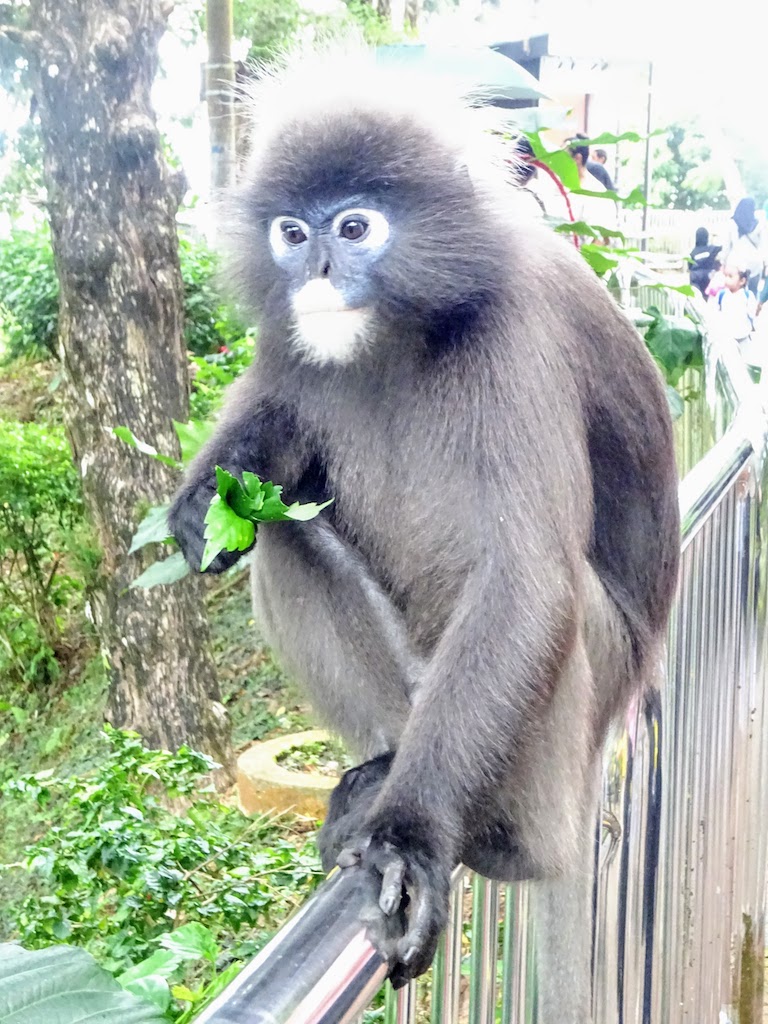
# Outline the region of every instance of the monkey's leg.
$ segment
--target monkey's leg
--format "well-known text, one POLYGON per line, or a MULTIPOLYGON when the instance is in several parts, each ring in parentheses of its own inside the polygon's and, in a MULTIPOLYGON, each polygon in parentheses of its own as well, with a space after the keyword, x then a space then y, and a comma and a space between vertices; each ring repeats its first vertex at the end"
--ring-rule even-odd
POLYGON ((401 731, 410 712, 410 700, 423 665, 411 648, 402 619, 385 592, 374 579, 358 554, 326 523, 315 521, 305 524, 275 524, 261 531, 256 549, 253 574, 254 606, 267 638, 282 661, 309 692, 318 711, 361 757, 372 759, 346 773, 333 795, 319 842, 324 865, 327 869, 367 812, 385 780, 401 731))

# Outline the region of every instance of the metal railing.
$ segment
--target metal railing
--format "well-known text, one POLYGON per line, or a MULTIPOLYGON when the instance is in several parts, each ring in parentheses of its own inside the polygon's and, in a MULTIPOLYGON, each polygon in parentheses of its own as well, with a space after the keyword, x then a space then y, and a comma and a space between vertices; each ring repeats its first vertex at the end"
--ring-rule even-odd
MULTIPOLYGON (((766 702, 766 628, 768 621, 765 466, 766 407, 760 387, 751 383, 733 341, 709 338, 706 355, 706 391, 677 424, 677 442, 685 474, 679 489, 682 517, 681 581, 669 631, 667 666, 657 688, 638 698, 606 742, 594 881, 593 1011, 598 1024, 755 1024, 762 1020, 764 897, 768 835, 768 708, 766 702)), ((354 869, 334 874, 199 1019, 200 1024, 346 1024, 357 1020, 382 983, 387 970, 361 924, 365 876, 354 869)), ((416 1018, 438 1024, 537 1024, 535 949, 528 885, 503 886, 463 872, 455 878, 448 929, 429 974, 396 993, 387 986, 386 1003, 370 1019, 391 1024, 415 1024, 416 1018)))

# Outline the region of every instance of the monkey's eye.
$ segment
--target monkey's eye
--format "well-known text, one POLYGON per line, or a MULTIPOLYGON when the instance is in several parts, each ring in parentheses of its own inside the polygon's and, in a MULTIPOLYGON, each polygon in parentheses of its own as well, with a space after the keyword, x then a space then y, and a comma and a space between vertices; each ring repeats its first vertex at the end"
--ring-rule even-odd
POLYGON ((388 240, 390 233, 389 224, 384 214, 377 210, 365 208, 348 208, 337 214, 332 223, 332 230, 338 237, 350 242, 362 243, 361 248, 365 251, 375 251, 380 249, 388 240))
POLYGON ((298 223, 294 221, 283 221, 280 226, 282 237, 286 244, 293 246, 299 245, 307 240, 307 236, 303 227, 298 223))
POLYGON ((340 236, 349 241, 356 242, 366 238, 370 229, 368 220, 360 215, 355 215, 344 218, 339 226, 339 232, 340 236))

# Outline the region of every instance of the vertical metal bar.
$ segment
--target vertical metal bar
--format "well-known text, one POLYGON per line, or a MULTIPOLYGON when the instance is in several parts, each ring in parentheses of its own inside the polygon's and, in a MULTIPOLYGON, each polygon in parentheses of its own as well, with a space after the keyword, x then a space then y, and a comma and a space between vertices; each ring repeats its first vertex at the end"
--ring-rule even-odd
POLYGON ((503 917, 501 996, 501 1024, 507 1024, 512 1021, 513 1006, 514 966, 513 960, 515 948, 515 928, 517 920, 515 891, 513 886, 507 884, 503 891, 504 904, 503 917))
POLYGON ((498 954, 498 923, 499 889, 498 883, 475 876, 473 887, 472 932, 472 951, 470 985, 470 1005, 469 1018, 470 1024, 494 1024, 496 1000, 496 970, 498 954))
POLYGON ((397 991, 397 1020, 398 1024, 415 1024, 416 1020, 417 992, 417 983, 413 981, 397 991))
POLYGON ((431 1010, 430 1016, 431 1024, 458 1024, 462 953, 464 880, 463 873, 455 880, 452 890, 446 931, 433 966, 432 981, 431 1010))

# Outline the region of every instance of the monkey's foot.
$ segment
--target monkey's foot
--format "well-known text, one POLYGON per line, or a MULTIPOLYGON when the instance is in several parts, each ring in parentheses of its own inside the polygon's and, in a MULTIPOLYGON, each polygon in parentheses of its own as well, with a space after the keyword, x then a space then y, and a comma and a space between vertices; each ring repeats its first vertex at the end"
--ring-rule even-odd
POLYGON ((450 888, 450 869, 426 849, 420 851, 415 848, 416 844, 407 842, 396 845, 375 832, 343 848, 336 861, 342 868, 359 865, 373 876, 373 891, 378 893, 378 900, 365 910, 365 916, 381 951, 389 960, 391 984, 397 989, 428 969, 434 956, 439 936, 446 923, 450 888), (400 917, 404 931, 393 936, 392 921, 400 917))
POLYGON ((368 813, 386 778, 395 753, 386 753, 359 765, 345 772, 336 788, 332 791, 326 818, 317 840, 323 868, 326 873, 333 867, 340 852, 352 843, 352 839, 360 832, 362 822, 368 813))

